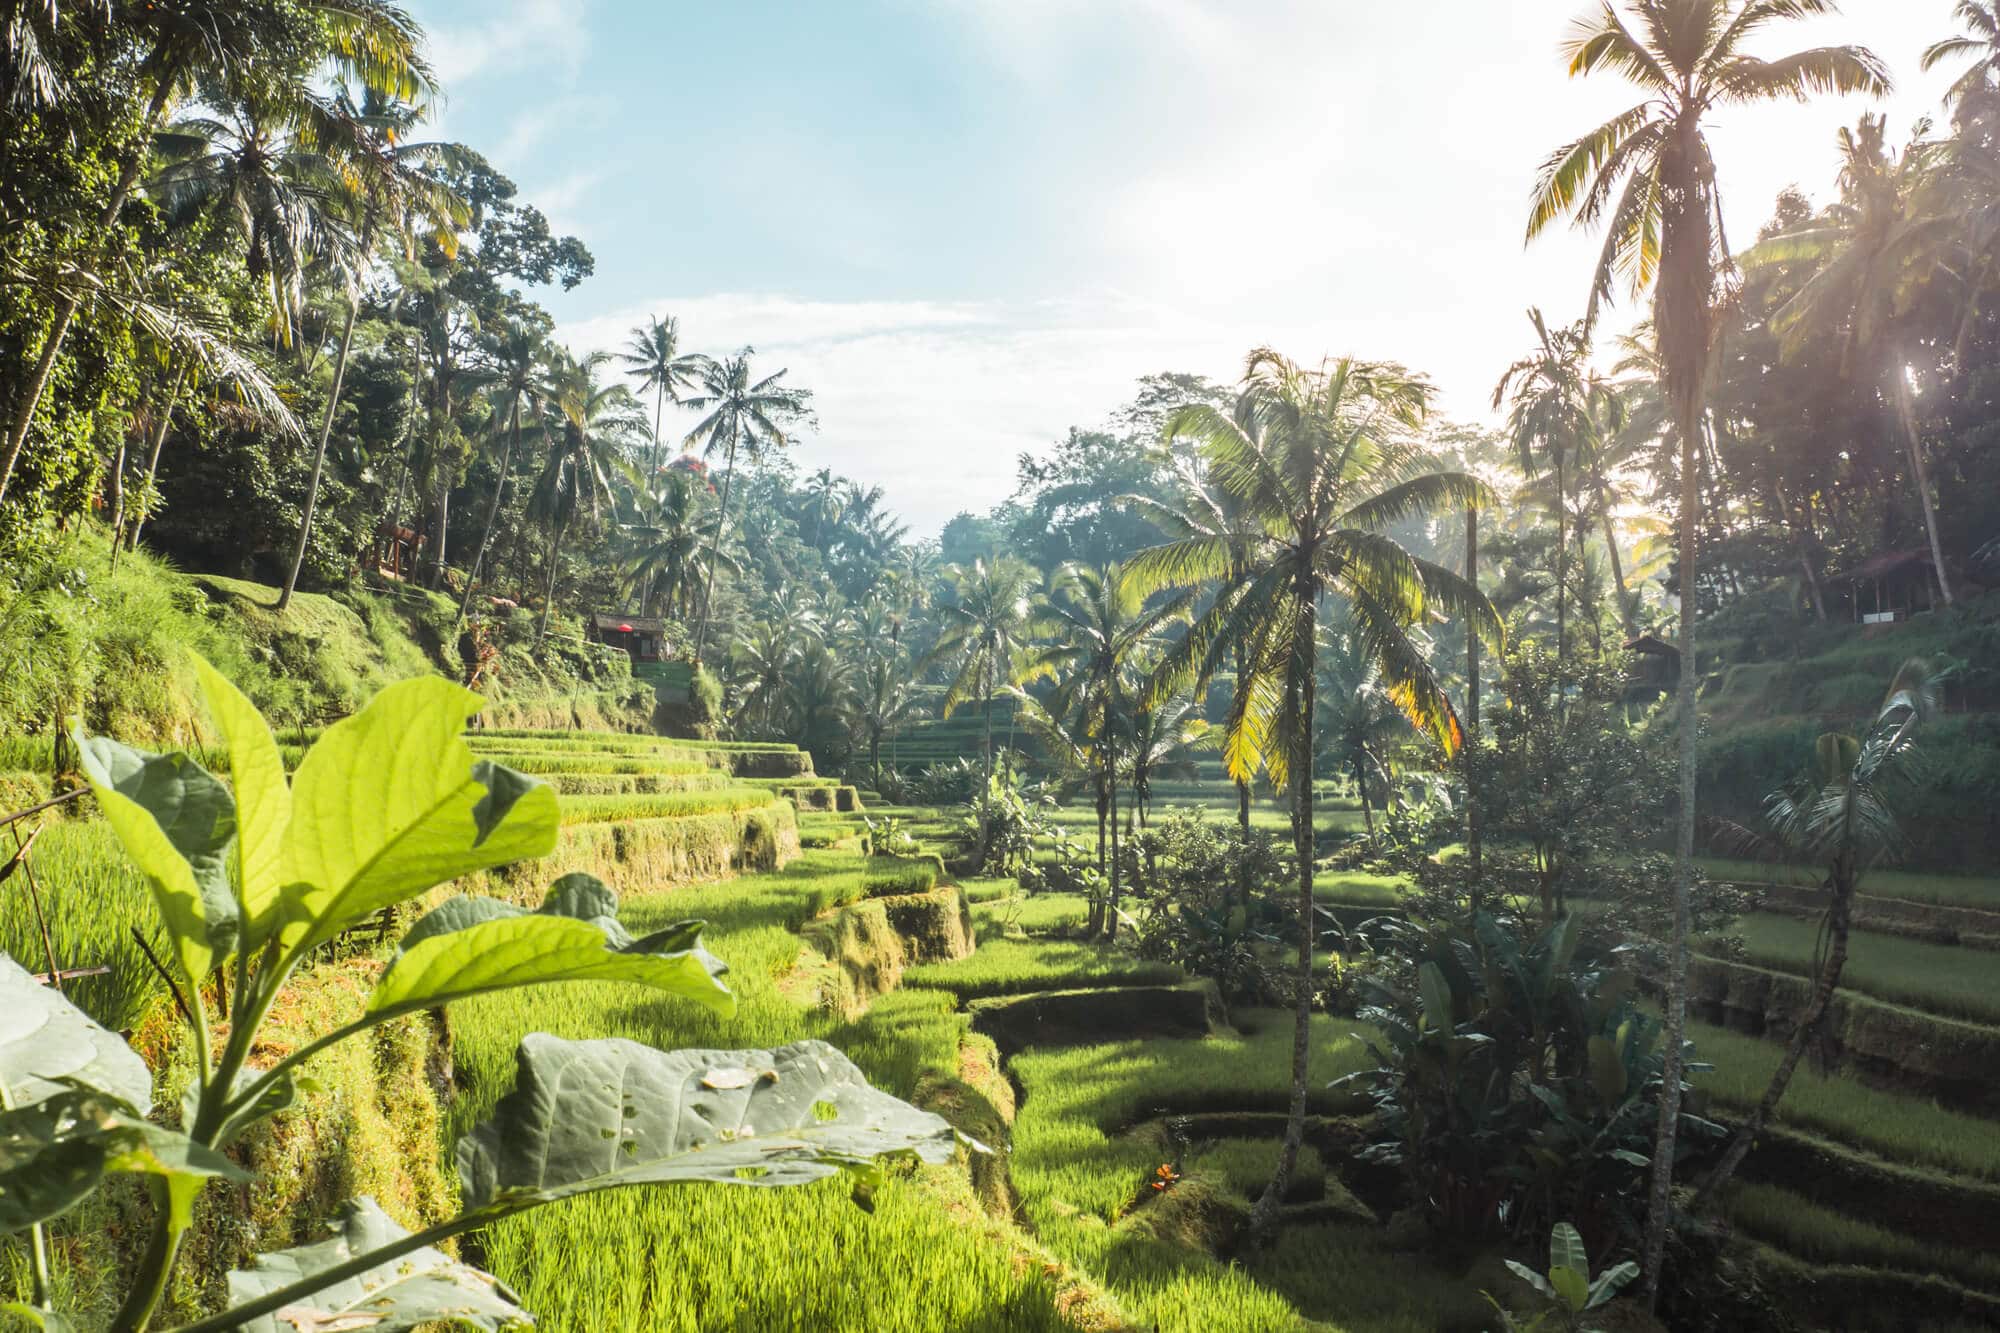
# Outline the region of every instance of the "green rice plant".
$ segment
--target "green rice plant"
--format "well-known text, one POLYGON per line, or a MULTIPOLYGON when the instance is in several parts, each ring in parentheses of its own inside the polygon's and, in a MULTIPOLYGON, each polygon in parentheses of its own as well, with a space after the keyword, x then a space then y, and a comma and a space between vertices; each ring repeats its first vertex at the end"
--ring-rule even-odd
MULTIPOLYGON (((2000 988, 1995 987, 1996 961, 1992 954, 1855 929, 1851 934, 1849 955, 1841 980, 1842 989, 1931 1012, 1991 1023, 2000 1022, 2000 988)), ((1742 938, 1744 958, 1749 962, 1798 975, 1811 975, 1816 957, 1818 923, 1774 914, 1752 914, 1739 919, 1734 929, 1742 938)))
MULTIPOLYGON (((1170 1113, 1212 1110, 1282 1112, 1289 1094, 1289 1014, 1248 1010, 1248 1032, 1197 1039, 1147 1039, 1023 1052, 1010 1065, 1025 1094, 1013 1135, 1012 1177, 1024 1216, 1051 1251, 1104 1281, 1138 1326, 1183 1329, 1298 1329, 1307 1310, 1342 1327, 1394 1330, 1480 1327, 1478 1295, 1446 1274, 1407 1257, 1389 1265, 1386 1282, 1377 1263, 1385 1253, 1369 1231, 1340 1227, 1342 1237, 1368 1238, 1353 1261, 1336 1252, 1289 1250, 1285 1262, 1236 1267, 1162 1237, 1150 1218, 1178 1206, 1177 1191, 1149 1189, 1162 1152, 1156 1139, 1121 1132, 1139 1121, 1170 1113), (1334 1306, 1337 1294, 1366 1291, 1367 1323, 1334 1306), (1283 1276, 1289 1268, 1328 1270, 1311 1281, 1299 1272, 1283 1276)), ((1324 1083, 1368 1064, 1365 1042, 1374 1034, 1351 1021, 1322 1017, 1313 1024, 1312 1108, 1323 1113, 1359 1109, 1352 1095, 1325 1090, 1324 1083)), ((1227 1192, 1243 1197, 1234 1185, 1262 1188, 1252 1178, 1260 1147, 1212 1147, 1227 1192)))
POLYGON ((1818 1264, 1849 1264, 1921 1275, 1938 1273, 1987 1290, 2000 1290, 2000 1256, 1985 1252, 1937 1245, 1828 1208, 1795 1193, 1770 1184, 1739 1182, 1732 1184, 1723 1208, 1730 1221, 1752 1236, 1797 1257, 1818 1264))
MULTIPOLYGON (((698 759, 675 757, 662 758, 621 756, 608 753, 582 753, 493 751, 493 758, 523 772, 538 776, 570 774, 659 775, 697 775, 723 771, 698 759)), ((296 756, 288 756, 294 763, 296 756)))
POLYGON ((563 825, 617 822, 644 819, 679 818, 750 810, 773 805, 774 799, 769 791, 759 787, 732 785, 708 790, 672 793, 566 797, 560 804, 563 825))
MULTIPOLYGON (((1866 895, 1907 899, 1912 901, 2000 910, 2000 878, 1887 869, 1863 872, 1857 892, 1866 895)), ((1753 883, 1817 886, 1823 881, 1825 871, 1761 861, 1704 856, 1698 860, 1704 871, 1713 878, 1753 883)))
POLYGON ((884 896, 927 892, 936 885, 943 876, 943 864, 934 856, 906 856, 874 855, 867 860, 864 881, 864 891, 867 896, 884 896))
MULTIPOLYGON (((1845 1075, 1828 1076, 1801 1065, 1776 1110, 1776 1120, 1901 1161, 1931 1166, 1990 1180, 2000 1180, 2000 1122, 1946 1109, 1928 1100, 1869 1087, 1845 1075)), ((1723 1106, 1739 1110, 1753 1106, 1762 1095, 1782 1051, 1779 1045, 1708 1024, 1690 1021, 1689 1033, 1701 1061, 1714 1064, 1714 1071, 1697 1076, 1694 1084, 1723 1106)))
POLYGON ((1079 894, 1042 893, 1033 895, 1016 894, 980 902, 973 910, 974 920, 982 929, 982 937, 989 937, 988 926, 1000 928, 990 933, 1002 933, 1007 926, 1031 934, 1039 934, 1080 930, 1088 917, 1089 903, 1087 897, 1079 894))
MULTIPOLYGON (((1058 1313, 1053 1285, 1037 1264, 1025 1263, 1000 1226, 984 1219, 960 1172, 894 1170, 876 1191, 872 1216, 854 1209, 845 1192, 813 1186, 786 1192, 737 1191, 719 1204, 700 1193, 604 1195, 545 1210, 530 1224, 505 1223, 485 1235, 485 1260, 556 1333, 617 1328, 687 1331, 758 1329, 919 1330, 935 1328, 1042 1333, 1071 1328, 1058 1313)), ((690 1007, 639 1003, 639 992, 557 985, 527 998, 502 994, 451 1006, 459 1095, 451 1107, 452 1130, 477 1121, 513 1080, 511 1049, 523 1032, 626 1037, 664 1047, 771 1046, 813 1035, 837 1043, 878 1085, 907 1098, 924 1078, 954 1074, 967 1021, 942 992, 900 991, 881 997, 862 1018, 846 1022, 793 999, 785 984, 799 966, 801 941, 791 927, 861 884, 864 862, 850 853, 809 853, 784 871, 686 888, 668 897, 627 903, 622 919, 640 935, 688 915, 706 919, 705 943, 727 961, 738 1012, 727 1021, 690 1007)))
MULTIPOLYGON (((65 981, 64 995, 99 1023, 115 1031, 133 1029, 168 992, 132 934, 134 926, 147 935, 164 960, 166 956, 157 931, 158 918, 146 880, 122 853, 117 837, 103 820, 54 820, 45 824, 29 856, 56 963, 60 969, 109 967, 109 973, 65 981)), ((25 874, 16 873, 0 893, 0 950, 35 972, 47 971, 47 952, 25 874)), ((13 852, 12 836, 0 833, 0 862, 13 852)))
POLYGON ((1314 898, 1319 901, 1355 906, 1393 908, 1400 905, 1402 892, 1408 884, 1401 876, 1376 874, 1358 871, 1332 871, 1317 874, 1314 879, 1314 898))
POLYGON ((1141 960, 1128 953, 1090 943, 1047 940, 1030 941, 982 938, 972 957, 948 964, 924 964, 905 971, 904 985, 934 987, 949 991, 962 1000, 1049 990, 1128 985, 1176 983, 1184 979, 1179 969, 1167 964, 1141 960))
POLYGON ((960 881, 960 888, 969 903, 979 904, 1003 899, 1019 892, 1017 882, 1010 878, 970 878, 960 881))
POLYGON ((548 781, 562 796, 654 795, 668 793, 710 791, 732 785, 732 779, 724 772, 703 770, 698 772, 679 774, 634 774, 566 773, 549 775, 548 781))

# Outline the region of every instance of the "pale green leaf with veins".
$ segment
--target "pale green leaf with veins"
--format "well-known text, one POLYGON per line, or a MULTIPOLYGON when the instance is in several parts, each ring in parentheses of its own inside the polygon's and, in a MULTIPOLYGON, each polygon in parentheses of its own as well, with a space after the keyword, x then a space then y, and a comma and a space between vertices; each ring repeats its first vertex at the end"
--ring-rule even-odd
POLYGON ((236 841, 233 859, 245 950, 256 947, 272 928, 280 902, 282 845, 291 814, 291 797, 281 753, 264 719, 247 697, 198 654, 193 661, 213 718, 224 735, 236 808, 236 841))
POLYGON ((492 763, 476 763, 461 734, 465 722, 482 704, 478 695, 439 677, 401 682, 382 691, 361 712, 328 728, 305 756, 292 780, 292 817, 283 846, 284 918, 282 937, 287 947, 321 942, 370 914, 436 885, 490 867, 545 855, 554 848, 558 829, 556 799, 552 788, 492 763))

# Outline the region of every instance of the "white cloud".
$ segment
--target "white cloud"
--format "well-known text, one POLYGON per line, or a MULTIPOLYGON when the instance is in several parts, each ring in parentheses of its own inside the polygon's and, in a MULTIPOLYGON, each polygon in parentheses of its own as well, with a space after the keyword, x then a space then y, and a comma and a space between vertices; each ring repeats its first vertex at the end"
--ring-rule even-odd
POLYGON ((545 78, 553 72, 575 73, 589 51, 586 0, 502 0, 492 5, 489 16, 480 24, 436 27, 430 31, 430 57, 443 86, 450 90, 479 77, 535 70, 545 78))

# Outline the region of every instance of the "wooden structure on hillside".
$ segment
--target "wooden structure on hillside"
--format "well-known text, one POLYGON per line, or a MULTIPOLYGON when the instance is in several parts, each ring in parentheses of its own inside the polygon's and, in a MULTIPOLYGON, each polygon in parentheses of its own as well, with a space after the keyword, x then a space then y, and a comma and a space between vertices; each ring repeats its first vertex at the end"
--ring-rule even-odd
POLYGON ((592 641, 626 651, 635 664, 662 661, 665 625, 661 618, 640 616, 593 613, 588 620, 588 636, 592 641))
MULTIPOLYGON (((1893 623, 1916 613, 1932 611, 1941 599, 1935 565, 1928 549, 1911 549, 1879 553, 1833 581, 1847 586, 1853 621, 1864 624, 1893 623)), ((1952 570, 1946 569, 1956 587, 1963 582, 1952 570)))
POLYGON ((1645 633, 1626 641, 1623 646, 1634 658, 1628 686, 1639 697, 1672 691, 1677 684, 1682 664, 1682 655, 1677 644, 1653 634, 1645 633))
POLYGON ((378 528, 372 551, 375 572, 387 578, 405 580, 413 576, 418 569, 425 538, 412 529, 385 521, 378 528))

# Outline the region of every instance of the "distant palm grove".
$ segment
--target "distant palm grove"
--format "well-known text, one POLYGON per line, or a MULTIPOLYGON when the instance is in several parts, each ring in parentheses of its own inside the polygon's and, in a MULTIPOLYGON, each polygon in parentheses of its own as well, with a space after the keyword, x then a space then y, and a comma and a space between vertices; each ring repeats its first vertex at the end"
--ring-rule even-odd
POLYGON ((1172 368, 1106 390, 1105 417, 1018 459, 1012 495, 916 534, 887 483, 812 466, 821 385, 662 309, 610 346, 567 345, 538 296, 607 278, 477 147, 430 136, 443 89, 415 13, 383 0, 0 0, 0 993, 0 1225, 9 1326, 49 1329, 571 1329, 1974 1329, 2000 1319, 2000 239, 2000 4, 1962 0, 1921 58, 1949 95, 1915 126, 1868 109, 1904 72, 1855 45, 1800 49, 1797 21, 1838 14, 1834 0, 1605 0, 1577 18, 1547 74, 1615 88, 1630 107, 1548 151, 1510 228, 1587 232, 1597 255, 1492 349, 1487 421, 1447 417, 1426 371, 1354 348, 1252 347, 1221 379, 1172 368), (1788 189, 1753 236, 1728 233, 1716 120, 1752 103, 1848 97, 1856 111, 1835 141, 1792 146, 1834 185, 1822 206, 1788 189))

